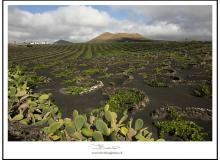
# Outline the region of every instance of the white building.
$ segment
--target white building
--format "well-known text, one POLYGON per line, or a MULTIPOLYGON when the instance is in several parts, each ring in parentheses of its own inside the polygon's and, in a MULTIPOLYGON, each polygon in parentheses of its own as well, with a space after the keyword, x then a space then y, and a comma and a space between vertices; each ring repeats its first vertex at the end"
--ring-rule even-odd
POLYGON ((45 41, 41 42, 41 44, 48 44, 46 43, 48 42, 45 41))
POLYGON ((33 45, 44 44, 48 44, 48 42, 47 41, 44 41, 40 42, 29 42, 29 44, 33 45))

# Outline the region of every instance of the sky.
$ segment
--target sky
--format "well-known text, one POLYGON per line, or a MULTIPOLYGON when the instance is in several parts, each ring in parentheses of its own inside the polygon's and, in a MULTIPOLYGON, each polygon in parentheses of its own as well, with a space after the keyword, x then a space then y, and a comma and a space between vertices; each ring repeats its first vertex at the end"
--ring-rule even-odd
POLYGON ((157 40, 173 40, 177 41, 188 40, 212 40, 212 6, 206 6, 195 5, 191 6, 173 6, 165 5, 167 6, 153 5, 135 5, 131 6, 121 5, 100 5, 92 6, 84 5, 76 6, 78 5, 70 6, 45 6, 28 5, 22 6, 13 6, 8 7, 8 32, 9 42, 22 42, 39 41, 37 42, 45 41, 52 43, 61 39, 73 42, 85 42, 95 37, 104 32, 120 33, 124 32, 129 33, 137 33, 141 34, 147 38, 157 40))

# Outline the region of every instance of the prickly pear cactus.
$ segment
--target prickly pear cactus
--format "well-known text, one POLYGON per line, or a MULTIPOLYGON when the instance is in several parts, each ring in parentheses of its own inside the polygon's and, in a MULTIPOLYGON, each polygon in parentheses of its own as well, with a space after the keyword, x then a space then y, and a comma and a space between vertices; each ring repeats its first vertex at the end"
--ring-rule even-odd
POLYGON ((111 112, 109 111, 105 111, 105 119, 109 122, 113 122, 114 119, 112 118, 114 118, 111 112))
POLYGON ((143 127, 143 120, 141 119, 137 119, 135 122, 135 130, 138 131, 143 127))
POLYGON ((93 140, 96 141, 104 141, 104 139, 102 133, 99 131, 95 131, 93 134, 93 140))
POLYGON ((81 115, 80 115, 76 117, 74 123, 77 131, 81 130, 84 124, 85 124, 85 120, 83 116, 81 115))
POLYGON ((73 120, 75 120, 75 119, 78 115, 78 111, 76 110, 74 110, 73 113, 73 120))
POLYGON ((43 128, 46 130, 44 130, 47 135, 53 135, 56 131, 62 127, 64 123, 62 119, 57 122, 53 122, 49 127, 43 128))
POLYGON ((103 120, 99 119, 95 121, 95 125, 96 129, 102 133, 102 134, 107 136, 110 135, 110 130, 107 125, 103 120))
POLYGON ((88 137, 92 137, 93 135, 93 130, 85 128, 81 128, 83 129, 81 131, 84 136, 88 137))

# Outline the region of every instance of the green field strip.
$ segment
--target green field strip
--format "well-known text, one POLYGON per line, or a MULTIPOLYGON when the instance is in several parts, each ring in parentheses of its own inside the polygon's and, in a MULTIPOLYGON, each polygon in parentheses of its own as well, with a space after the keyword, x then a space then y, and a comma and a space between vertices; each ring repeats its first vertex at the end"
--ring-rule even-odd
MULTIPOLYGON (((14 55, 12 51, 10 54, 10 55, 16 56, 17 55, 20 57, 28 56, 35 54, 39 53, 38 52, 38 51, 42 51, 42 49, 47 50, 56 50, 59 48, 52 46, 54 45, 49 45, 51 46, 45 46, 37 47, 39 46, 32 48, 26 48, 26 51, 22 50, 24 49, 18 48, 17 50, 17 47, 16 47, 14 55), (19 54, 18 55, 18 51, 21 52, 21 54, 19 54)), ((9 50, 11 48, 10 46, 9 50)))
POLYGON ((33 52, 33 51, 26 54, 28 55, 24 56, 21 56, 18 60, 18 58, 14 60, 15 59, 10 59, 8 60, 18 62, 24 60, 28 60, 32 58, 35 58, 44 56, 58 52, 63 49, 61 48, 63 47, 55 47, 50 49, 53 49, 51 50, 47 50, 43 49, 38 52, 33 52))
POLYGON ((67 46, 64 47, 66 48, 61 47, 56 48, 54 47, 56 49, 51 50, 47 51, 49 50, 44 51, 46 50, 42 50, 41 52, 37 53, 37 55, 32 55, 34 54, 29 55, 29 57, 26 57, 22 59, 17 59, 13 62, 16 62, 28 60, 34 59, 35 60, 50 58, 54 56, 62 55, 63 53, 68 52, 67 46))
MULTIPOLYGON (((37 53, 42 50, 42 47, 37 47, 34 49, 35 48, 29 49, 31 48, 26 48, 25 50, 19 47, 9 47, 9 52, 8 56, 9 60, 14 60, 18 58, 24 58, 30 56, 30 54, 34 54, 37 53)), ((51 47, 46 47, 45 45, 45 47, 47 50, 51 47)))
POLYGON ((91 59, 93 55, 91 49, 91 44, 86 44, 86 48, 84 53, 83 54, 84 59, 89 60, 87 59, 91 59))
POLYGON ((70 49, 66 49, 62 51, 62 49, 59 53, 58 51, 58 54, 54 54, 50 56, 44 57, 42 58, 43 62, 54 61, 56 61, 64 59, 67 57, 72 55, 75 50, 76 52, 77 48, 73 47, 67 47, 70 49))
POLYGON ((93 45, 93 49, 94 57, 98 58, 101 57, 102 57, 102 55, 101 51, 99 47, 100 44, 98 43, 94 43, 93 45))

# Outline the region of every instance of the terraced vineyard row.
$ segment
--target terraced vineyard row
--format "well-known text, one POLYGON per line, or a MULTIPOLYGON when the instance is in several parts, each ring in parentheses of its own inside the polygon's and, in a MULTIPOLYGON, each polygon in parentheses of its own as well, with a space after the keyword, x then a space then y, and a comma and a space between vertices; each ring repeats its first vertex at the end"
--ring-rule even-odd
POLYGON ((128 52, 128 49, 124 48, 123 46, 119 46, 111 44, 75 44, 73 45, 55 45, 37 46, 31 47, 29 48, 25 46, 20 46, 10 47, 9 50, 9 62, 24 62, 28 61, 32 64, 32 61, 39 61, 49 59, 51 60, 56 59, 62 59, 64 60, 69 57, 79 55, 77 58, 81 56, 81 57, 86 59, 90 59, 93 57, 99 57, 111 55, 119 55, 125 53, 123 52, 128 52), (79 54, 78 52, 80 52, 80 56, 79 54))

